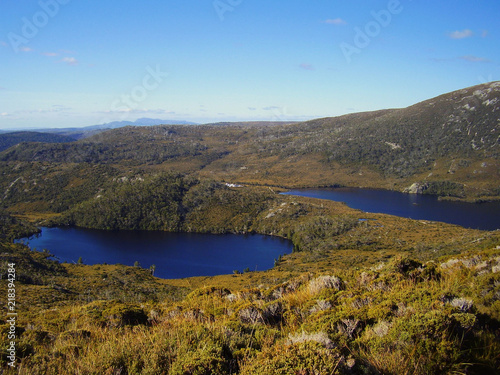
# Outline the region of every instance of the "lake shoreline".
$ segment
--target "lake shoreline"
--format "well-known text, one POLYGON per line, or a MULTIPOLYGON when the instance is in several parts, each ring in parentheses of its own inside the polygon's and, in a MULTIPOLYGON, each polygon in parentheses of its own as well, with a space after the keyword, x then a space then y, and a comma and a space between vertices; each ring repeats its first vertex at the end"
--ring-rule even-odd
POLYGON ((500 218, 496 212, 500 212, 500 200, 473 203, 455 199, 443 199, 435 195, 421 194, 413 194, 383 189, 338 187, 332 188, 290 189, 279 194, 329 200, 344 203, 349 207, 371 213, 380 213, 417 220, 429 220, 462 226, 469 229, 476 229, 490 231, 500 229, 500 218), (484 219, 486 214, 490 220, 484 219))
POLYGON ((224 234, 223 236, 206 233, 179 233, 160 231, 129 231, 121 230, 115 231, 69 227, 43 227, 41 235, 16 240, 17 243, 23 243, 31 249, 46 249, 61 263, 81 263, 89 265, 106 264, 120 264, 130 266, 138 264, 147 269, 155 264, 156 276, 165 279, 178 279, 201 276, 213 276, 249 270, 265 271, 274 268, 276 260, 293 252, 293 245, 292 241, 274 236, 258 234, 224 234))

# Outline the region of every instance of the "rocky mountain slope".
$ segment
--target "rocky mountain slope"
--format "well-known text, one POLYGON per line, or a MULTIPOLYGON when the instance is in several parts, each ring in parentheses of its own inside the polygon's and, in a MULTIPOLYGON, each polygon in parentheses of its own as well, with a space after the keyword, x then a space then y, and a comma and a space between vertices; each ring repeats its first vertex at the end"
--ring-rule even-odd
POLYGON ((26 143, 0 153, 0 162, 85 163, 115 165, 134 167, 148 165, 152 168, 164 169, 227 181, 286 186, 322 186, 339 185, 373 187, 403 190, 414 183, 419 183, 417 191, 461 197, 484 197, 488 199, 500 195, 499 181, 500 133, 500 82, 493 82, 453 92, 404 108, 361 113, 289 124, 234 123, 213 125, 185 126, 126 127, 104 132, 76 143, 56 144, 26 143))

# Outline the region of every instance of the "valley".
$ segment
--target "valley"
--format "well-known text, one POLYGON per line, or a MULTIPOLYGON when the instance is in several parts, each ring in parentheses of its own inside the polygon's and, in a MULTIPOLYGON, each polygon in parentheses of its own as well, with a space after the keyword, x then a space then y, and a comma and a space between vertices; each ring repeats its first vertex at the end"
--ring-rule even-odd
MULTIPOLYGON (((60 143, 22 142, 0 151, 0 250, 2 280, 9 264, 15 264, 18 321, 15 332, 19 373, 200 374, 233 374, 298 373, 305 367, 314 369, 309 373, 370 374, 499 373, 500 288, 500 230, 483 231, 430 220, 415 220, 378 213, 366 213, 336 201, 280 194, 291 188, 362 187, 436 195, 443 199, 476 202, 500 199, 500 82, 493 82, 449 93, 402 109, 390 109, 294 123, 234 123, 124 127, 108 130, 80 140, 60 143), (259 234, 285 238, 293 244, 293 252, 278 259, 271 270, 177 279, 156 278, 148 267, 113 264, 60 263, 53 259, 50 248, 35 251, 12 240, 36 233, 39 227, 75 227, 114 231, 160 231, 176 233, 259 234)), ((5 341, 11 327, 3 315, 0 319, 0 333, 5 341)), ((4 352, 0 363, 5 374, 17 373, 8 367, 4 352)), ((6 283, 0 284, 0 296, 8 295, 6 283)))

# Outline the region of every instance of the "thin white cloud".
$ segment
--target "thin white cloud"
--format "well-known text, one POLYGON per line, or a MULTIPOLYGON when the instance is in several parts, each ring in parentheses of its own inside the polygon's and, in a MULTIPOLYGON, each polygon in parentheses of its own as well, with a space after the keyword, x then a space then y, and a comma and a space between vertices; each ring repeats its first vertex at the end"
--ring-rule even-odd
POLYGON ((451 39, 463 39, 468 38, 473 36, 473 32, 469 29, 464 29, 466 30, 450 32, 448 35, 451 39))
POLYGON ((54 52, 43 52, 42 55, 49 57, 53 57, 58 56, 58 53, 54 52))
POLYGON ((464 56, 449 58, 431 58, 430 60, 435 62, 438 63, 446 63, 455 62, 459 60, 460 60, 477 63, 488 63, 492 61, 489 59, 477 56, 471 55, 464 55, 464 56))
POLYGON ((65 57, 61 60, 60 61, 73 66, 78 64, 78 60, 76 58, 72 57, 65 57))
POLYGON ((165 114, 172 115, 177 113, 173 111, 169 111, 162 109, 136 109, 128 108, 129 107, 121 109, 113 110, 108 110, 103 112, 99 112, 97 113, 114 114, 135 114, 146 115, 150 114, 159 115, 163 115, 165 114))
POLYGON ((464 60, 470 62, 490 62, 490 60, 486 58, 470 55, 465 55, 467 56, 463 56, 459 57, 459 59, 464 60))
POLYGON ((8 45, 5 41, 0 41, 0 46, 5 47, 9 46, 8 45))
POLYGON ((50 111, 53 112, 59 112, 71 110, 73 109, 64 105, 52 105, 50 111))
POLYGON ((32 48, 24 46, 25 47, 20 47, 19 50, 23 52, 32 52, 33 50, 32 48))
POLYGON ((280 107, 276 106, 269 106, 267 107, 262 108, 263 110, 270 111, 282 109, 280 107))
POLYGON ((483 38, 487 37, 489 33, 489 31, 487 30, 483 30, 481 36, 483 38))
POLYGON ((305 70, 313 71, 315 70, 314 66, 308 63, 302 63, 298 66, 301 68, 305 70))
POLYGON ((66 112, 72 110, 72 108, 62 105, 53 105, 49 108, 29 109, 18 110, 14 112, 17 114, 24 114, 22 115, 31 114, 44 114, 57 113, 66 112))
POLYGON ((10 115, 6 112, 2 112, 1 115, 2 116, 8 116, 10 115))
POLYGON ((439 63, 452 61, 455 59, 451 58, 430 58, 431 61, 439 63))
POLYGON ((323 23, 335 25, 344 25, 348 23, 344 20, 340 18, 336 18, 334 19, 328 19, 324 21, 323 22, 323 23))

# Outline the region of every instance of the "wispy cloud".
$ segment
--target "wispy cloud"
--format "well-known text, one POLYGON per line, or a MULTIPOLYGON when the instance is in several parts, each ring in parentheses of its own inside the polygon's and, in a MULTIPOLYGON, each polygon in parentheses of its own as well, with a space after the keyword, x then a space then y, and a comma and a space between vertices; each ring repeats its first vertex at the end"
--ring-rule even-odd
POLYGON ((6 112, 2 112, 1 115, 2 116, 8 116, 10 115, 6 112))
POLYGON ((305 70, 313 71, 315 70, 314 66, 308 63, 302 63, 298 66, 301 68, 305 70))
POLYGON ((25 47, 20 47, 19 50, 23 52, 32 52, 33 50, 32 48, 24 46, 25 47))
POLYGON ((52 105, 50 111, 53 112, 59 112, 71 110, 73 109, 64 105, 52 105))
POLYGON ((473 36, 473 32, 469 29, 464 29, 466 30, 458 31, 454 31, 449 33, 448 36, 452 39, 463 39, 468 38, 473 36))
POLYGON ((443 62, 447 62, 455 60, 452 58, 430 58, 431 61, 439 63, 443 62))
POLYGON ((138 109, 125 108, 121 109, 113 110, 108 110, 103 112, 99 112, 97 113, 114 114, 122 114, 127 113, 125 114, 147 115, 166 115, 164 114, 172 115, 177 113, 175 112, 162 109, 138 109))
POLYGON ((5 47, 9 46, 8 45, 5 41, 0 41, 0 46, 5 47))
POLYGON ((273 111, 278 110, 281 108, 277 106, 267 106, 269 107, 264 107, 261 109, 268 111, 273 111))
POLYGON ((476 63, 488 63, 492 61, 489 59, 477 56, 471 55, 464 55, 464 56, 448 58, 432 58, 429 60, 436 62, 436 63, 455 62, 459 60, 461 60, 476 63))
POLYGON ((54 52, 43 52, 42 55, 49 57, 54 57, 59 55, 58 53, 54 52))
POLYGON ((469 62, 491 62, 489 59, 481 57, 470 55, 465 55, 467 56, 462 56, 458 58, 469 62))
POLYGON ((37 110, 31 109, 23 109, 21 110, 16 110, 15 113, 18 114, 24 115, 25 114, 37 114, 50 112, 48 110, 36 109, 37 110))
POLYGON ((74 66, 74 65, 78 65, 78 60, 76 58, 72 57, 65 57, 61 60, 60 61, 65 63, 67 63, 66 64, 74 66))
POLYGON ((254 111, 258 108, 252 107, 246 107, 249 109, 247 110, 254 111))
POLYGON ((334 25, 344 25, 348 23, 344 20, 340 18, 336 18, 334 19, 328 19, 322 22, 324 23, 334 25))
POLYGON ((53 105, 49 108, 29 109, 18 110, 14 112, 17 114, 45 114, 56 113, 67 112, 71 110, 72 110, 72 108, 62 105, 53 105))
POLYGON ((484 38, 488 36, 489 32, 488 30, 483 30, 481 36, 482 37, 484 38))

